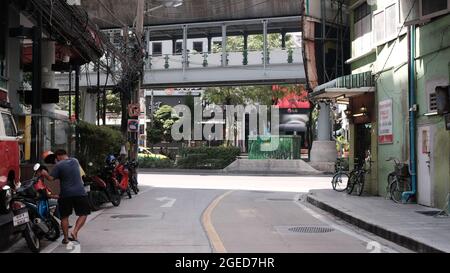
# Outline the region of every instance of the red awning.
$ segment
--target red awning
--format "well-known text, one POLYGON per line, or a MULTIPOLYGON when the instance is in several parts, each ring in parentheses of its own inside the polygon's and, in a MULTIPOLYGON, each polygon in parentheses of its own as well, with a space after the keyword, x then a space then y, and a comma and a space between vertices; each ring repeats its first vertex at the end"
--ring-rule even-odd
MULTIPOLYGON (((83 63, 83 58, 81 58, 79 54, 76 51, 69 47, 58 44, 56 44, 55 49, 55 62, 58 63, 62 63, 65 55, 71 56, 70 57, 70 62, 72 63, 74 62, 83 63)), ((22 65, 28 65, 32 64, 32 44, 27 44, 22 46, 21 55, 21 61, 22 65)))

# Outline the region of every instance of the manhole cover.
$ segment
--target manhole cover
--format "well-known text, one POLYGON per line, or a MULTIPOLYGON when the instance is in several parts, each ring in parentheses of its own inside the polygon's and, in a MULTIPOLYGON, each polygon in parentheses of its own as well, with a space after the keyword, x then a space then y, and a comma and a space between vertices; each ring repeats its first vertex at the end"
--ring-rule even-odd
POLYGON ((415 211, 418 213, 428 216, 435 216, 441 213, 443 211, 434 210, 430 210, 432 211, 415 211))
POLYGON ((288 228, 288 231, 298 233, 324 233, 333 232, 334 230, 333 228, 327 227, 322 227, 306 226, 304 227, 294 227, 288 228))
POLYGON ((111 218, 116 219, 121 219, 138 218, 145 218, 149 217, 148 215, 136 214, 124 214, 122 215, 115 215, 111 216, 111 218))

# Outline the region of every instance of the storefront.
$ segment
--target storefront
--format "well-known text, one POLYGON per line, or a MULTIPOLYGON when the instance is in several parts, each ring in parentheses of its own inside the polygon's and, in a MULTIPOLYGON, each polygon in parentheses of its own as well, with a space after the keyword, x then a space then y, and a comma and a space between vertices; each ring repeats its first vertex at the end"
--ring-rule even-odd
POLYGON ((346 105, 346 110, 341 115, 349 121, 349 136, 347 140, 350 145, 349 160, 350 169, 356 168, 358 164, 362 164, 370 155, 370 164, 365 166, 371 170, 366 180, 366 185, 365 190, 371 194, 377 194, 377 170, 376 166, 377 156, 377 140, 378 136, 377 123, 377 114, 375 90, 376 90, 371 72, 366 72, 342 77, 317 87, 310 95, 311 99, 317 102, 323 102, 333 105, 346 105))

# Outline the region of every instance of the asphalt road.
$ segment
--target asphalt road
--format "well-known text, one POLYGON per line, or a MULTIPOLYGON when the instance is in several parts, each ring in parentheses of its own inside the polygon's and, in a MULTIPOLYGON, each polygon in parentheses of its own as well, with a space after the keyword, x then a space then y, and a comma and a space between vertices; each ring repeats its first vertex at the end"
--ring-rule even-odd
MULTIPOLYGON (((141 192, 129 200, 126 196, 119 207, 106 206, 101 210, 92 214, 79 235, 80 244, 61 245, 61 238, 55 242, 42 241, 42 252, 47 253, 139 252, 150 253, 208 253, 215 252, 242 253, 251 252, 260 253, 283 252, 293 253, 312 252, 348 252, 353 253, 376 252, 410 252, 405 249, 347 224, 304 202, 304 195, 311 189, 330 188, 329 177, 286 177, 240 176, 140 174, 139 179, 141 192)), ((29 252, 23 239, 4 252, 29 252)))

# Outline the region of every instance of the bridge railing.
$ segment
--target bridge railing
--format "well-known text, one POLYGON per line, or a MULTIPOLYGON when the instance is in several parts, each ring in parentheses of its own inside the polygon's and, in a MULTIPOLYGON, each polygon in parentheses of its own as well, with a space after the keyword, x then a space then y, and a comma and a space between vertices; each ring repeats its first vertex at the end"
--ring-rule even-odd
MULTIPOLYGON (((248 66, 252 65, 257 66, 262 66, 264 63, 264 54, 262 50, 258 51, 239 51, 227 52, 227 61, 225 66, 248 66)), ((276 49, 268 50, 266 65, 277 64, 286 64, 301 63, 303 62, 301 48, 295 47, 297 48, 281 49, 276 49)), ((178 69, 182 69, 184 60, 182 54, 162 54, 164 55, 150 56, 146 61, 147 64, 146 68, 153 70, 178 69)), ((193 68, 222 67, 222 52, 216 52, 214 53, 189 53, 187 57, 186 69, 193 68)))

